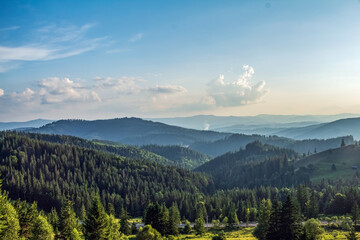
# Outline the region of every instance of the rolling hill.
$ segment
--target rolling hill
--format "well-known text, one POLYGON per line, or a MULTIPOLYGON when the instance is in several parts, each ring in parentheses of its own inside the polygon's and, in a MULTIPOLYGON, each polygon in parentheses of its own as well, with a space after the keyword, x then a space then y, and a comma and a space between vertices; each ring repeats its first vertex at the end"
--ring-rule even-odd
POLYGON ((189 148, 186 148, 178 145, 168 146, 150 145, 146 145, 141 147, 141 148, 154 153, 158 155, 162 156, 174 162, 176 166, 182 167, 188 169, 193 169, 209 161, 210 159, 208 156, 202 153, 196 151, 189 148))
POLYGON ((197 142, 190 145, 189 147, 197 151, 202 152, 211 156, 219 156, 228 152, 232 152, 237 151, 241 148, 245 148, 247 144, 255 141, 259 141, 265 144, 268 144, 283 148, 291 149, 299 153, 306 154, 315 152, 315 150, 318 152, 322 151, 340 146, 342 139, 344 139, 346 144, 352 144, 354 141, 353 137, 351 136, 342 137, 324 140, 313 139, 305 140, 295 140, 283 137, 271 136, 268 137, 260 135, 233 134, 233 135, 224 138, 216 141, 210 142, 197 142))
POLYGON ((120 119, 98 120, 93 121, 77 120, 62 120, 51 123, 39 128, 29 130, 32 132, 47 134, 71 135, 87 139, 93 139, 106 140, 134 145, 146 145, 150 144, 167 145, 181 145, 185 146, 197 141, 214 141, 229 135, 228 133, 222 133, 210 131, 201 131, 172 126, 161 123, 144 120, 137 118, 122 118, 120 119))
POLYGON ((339 180, 339 178, 350 179, 354 177, 360 167, 360 145, 348 145, 348 146, 337 148, 331 149, 321 152, 314 154, 296 162, 294 165, 297 169, 302 169, 303 171, 307 171, 312 181, 318 181, 322 179, 339 180))
POLYGON ((24 122, 0 122, 0 131, 5 130, 9 130, 21 128, 37 128, 47 124, 53 122, 53 120, 39 119, 35 119, 37 120, 33 120, 24 122))

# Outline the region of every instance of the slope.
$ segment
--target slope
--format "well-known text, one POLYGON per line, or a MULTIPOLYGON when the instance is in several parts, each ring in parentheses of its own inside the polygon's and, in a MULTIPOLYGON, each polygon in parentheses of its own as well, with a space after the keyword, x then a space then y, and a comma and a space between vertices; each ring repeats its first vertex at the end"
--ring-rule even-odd
POLYGON ((75 136, 87 139, 94 139, 107 140, 126 144, 139 145, 153 144, 166 145, 188 145, 196 141, 212 141, 217 140, 229 135, 230 134, 207 131, 201 131, 172 126, 161 123, 143 120, 136 118, 122 118, 120 119, 98 120, 93 121, 77 120, 61 120, 44 126, 40 128, 30 130, 33 132, 49 134, 62 134, 75 136))
POLYGON ((195 151, 194 150, 177 145, 170 146, 150 145, 146 145, 141 148, 164 157, 176 163, 177 166, 182 167, 188 169, 193 169, 201 165, 210 160, 210 158, 206 155, 202 153, 195 151))
POLYGON ((3 181, 3 188, 9 192, 9 196, 13 199, 21 198, 30 202, 36 200, 40 208, 48 211, 52 207, 60 208, 62 202, 68 194, 74 199, 75 208, 78 212, 83 204, 88 208, 92 197, 97 193, 101 193, 103 203, 107 206, 111 202, 117 211, 124 207, 134 216, 141 215, 149 201, 167 202, 168 206, 172 202, 181 203, 180 211, 184 214, 194 210, 193 202, 204 193, 210 193, 213 189, 212 179, 200 173, 194 173, 183 169, 160 165, 151 161, 130 159, 106 153, 68 145, 51 143, 8 132, 0 135, 0 170, 3 181))
POLYGON ((322 151, 340 146, 342 140, 343 138, 346 144, 351 144, 355 141, 352 136, 342 137, 324 140, 313 139, 305 140, 295 140, 283 137, 273 136, 268 137, 260 135, 254 135, 234 134, 225 138, 211 142, 197 142, 190 145, 189 147, 197 151, 202 152, 211 156, 219 156, 227 152, 231 151, 233 152, 245 147, 249 143, 255 141, 259 141, 265 144, 269 144, 283 148, 291 149, 299 153, 305 154, 322 151))
POLYGON ((300 169, 303 171, 307 171, 312 181, 318 181, 322 179, 326 179, 337 180, 340 178, 346 179, 350 179, 354 177, 354 174, 357 174, 358 167, 360 169, 360 145, 348 145, 348 146, 332 149, 327 150, 307 157, 301 160, 296 162, 294 166, 299 170, 300 169))
POLYGON ((291 176, 285 172, 293 170, 289 166, 288 161, 297 159, 300 156, 292 150, 279 148, 274 146, 263 144, 257 141, 246 145, 246 149, 232 153, 228 153, 218 157, 210 161, 195 169, 195 171, 204 172, 213 176, 216 186, 220 188, 247 187, 253 187, 262 185, 285 186, 289 186, 299 180, 298 176, 291 176))

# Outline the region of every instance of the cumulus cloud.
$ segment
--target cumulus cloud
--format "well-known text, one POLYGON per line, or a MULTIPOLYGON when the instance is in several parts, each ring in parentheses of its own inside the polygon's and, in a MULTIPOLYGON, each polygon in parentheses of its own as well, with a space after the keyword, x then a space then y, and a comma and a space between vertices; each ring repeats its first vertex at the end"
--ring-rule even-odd
POLYGON ((2 89, 0 89, 0 97, 4 95, 4 90, 2 89))
POLYGON ((151 87, 147 89, 150 92, 158 94, 168 94, 183 93, 187 91, 184 87, 180 86, 172 85, 166 85, 160 86, 162 85, 156 85, 155 87, 151 87))
POLYGON ((216 106, 230 107, 233 106, 245 105, 260 102, 262 98, 268 91, 264 89, 265 85, 265 81, 261 81, 252 85, 250 81, 255 72, 253 68, 248 65, 243 65, 244 73, 240 75, 236 81, 232 82, 225 82, 225 79, 224 75, 219 75, 219 77, 207 85, 208 87, 207 91, 209 96, 214 99, 216 106))
POLYGON ((143 37, 143 33, 139 33, 135 35, 128 40, 131 42, 135 42, 141 40, 143 37))
POLYGON ((102 101, 98 95, 95 91, 83 87, 78 83, 76 83, 68 78, 61 79, 56 77, 51 78, 47 78, 42 80, 38 84, 41 88, 38 93, 42 100, 42 103, 46 104, 66 102, 92 101, 102 101))
POLYGON ((10 93, 9 98, 12 102, 18 102, 22 103, 29 102, 33 100, 35 96, 35 92, 29 88, 26 88, 26 90, 22 92, 14 92, 10 93))

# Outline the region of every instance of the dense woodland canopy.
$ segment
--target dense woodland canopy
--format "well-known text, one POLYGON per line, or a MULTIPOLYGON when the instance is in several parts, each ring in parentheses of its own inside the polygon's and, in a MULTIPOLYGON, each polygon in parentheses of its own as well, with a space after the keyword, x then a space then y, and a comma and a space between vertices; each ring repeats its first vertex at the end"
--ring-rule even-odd
MULTIPOLYGON (((111 219, 118 217, 128 220, 127 213, 134 217, 143 216, 146 223, 153 225, 154 230, 147 227, 144 231, 158 231, 164 235, 177 232, 173 222, 179 222, 179 218, 196 222, 196 230, 201 235, 204 219, 221 222, 230 228, 240 222, 258 221, 263 217, 264 199, 273 202, 278 200, 291 206, 299 214, 297 218, 305 220, 324 215, 345 215, 360 216, 359 209, 353 206, 360 206, 359 178, 356 171, 352 179, 333 181, 322 180, 316 183, 310 181, 307 168, 296 169, 294 163, 300 157, 296 152, 255 142, 238 152, 226 154, 197 168, 207 173, 196 172, 157 163, 155 158, 148 160, 138 148, 130 148, 135 149, 135 153, 127 151, 121 152, 116 146, 110 146, 68 136, 57 136, 8 132, 0 132, 0 170, 4 188, 8 193, 9 199, 20 199, 30 203, 37 201, 31 206, 22 201, 12 204, 7 200, 2 204, 3 212, 9 215, 18 211, 19 225, 14 225, 15 231, 24 236, 37 234, 35 230, 28 230, 26 221, 33 222, 45 232, 64 232, 66 228, 67 234, 90 236, 92 229, 84 230, 93 223, 86 223, 81 227, 79 220, 73 219, 71 226, 63 226, 60 220, 56 220, 56 214, 75 218, 75 212, 79 219, 86 219, 85 215, 92 214, 103 217, 94 219, 96 225, 112 226, 113 230, 119 228, 116 221, 111 219), (146 219, 150 211, 158 211, 162 220, 146 219), (134 154, 137 158, 121 157, 121 153, 127 156, 134 154), (44 210, 45 213, 37 214, 37 210, 44 210)), ((108 229, 104 230, 102 234, 110 234, 108 229)), ((345 151, 353 148, 341 147, 345 151)), ((149 146, 149 150, 159 146, 149 146)), ((115 235, 121 234, 115 231, 115 235)))

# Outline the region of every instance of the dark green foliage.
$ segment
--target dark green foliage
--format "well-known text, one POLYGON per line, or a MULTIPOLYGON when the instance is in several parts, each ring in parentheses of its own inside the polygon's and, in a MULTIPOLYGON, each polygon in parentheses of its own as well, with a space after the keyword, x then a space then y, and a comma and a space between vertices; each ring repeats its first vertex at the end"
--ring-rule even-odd
POLYGON ((354 227, 352 227, 350 232, 346 234, 346 236, 347 240, 357 240, 358 238, 358 236, 356 232, 354 227))
POLYGON ((60 220, 58 238, 68 240, 73 240, 74 228, 76 232, 80 227, 79 227, 79 223, 76 217, 76 215, 73 209, 73 205, 72 201, 68 198, 67 198, 63 205, 62 210, 61 208, 60 220))
POLYGON ((34 222, 38 215, 37 206, 36 202, 30 205, 28 204, 24 201, 17 200, 14 204, 15 209, 17 212, 19 220, 20 228, 19 233, 19 237, 28 238, 30 238, 32 234, 31 232, 34 222))
POLYGON ((176 204, 174 202, 171 207, 169 209, 169 213, 168 230, 168 234, 171 235, 177 236, 179 234, 179 230, 178 225, 180 222, 180 213, 176 204))
POLYGON ((300 220, 298 209, 297 209, 293 200, 289 195, 283 205, 281 213, 281 223, 280 227, 281 231, 281 238, 279 239, 288 240, 288 239, 297 240, 302 236, 302 232, 301 219, 300 220))
POLYGON ((358 205, 357 202, 355 202, 351 210, 351 216, 352 220, 355 224, 356 225, 360 217, 360 210, 358 205))
POLYGON ((269 230, 269 224, 271 216, 272 210, 272 204, 270 200, 269 199, 267 200, 263 199, 261 202, 258 214, 257 220, 258 224, 254 230, 253 234, 257 239, 262 240, 266 240, 266 236, 269 230))
POLYGON ((35 220, 32 230, 32 238, 31 236, 30 240, 52 240, 53 238, 53 229, 51 225, 46 219, 46 218, 40 215, 38 215, 38 216, 35 220))
POLYGON ((197 171, 204 172, 213 175, 217 187, 222 189, 226 188, 243 187, 247 187, 251 188, 262 185, 265 186, 269 185, 276 186, 288 186, 291 184, 297 184, 307 182, 309 181, 307 174, 301 171, 295 172, 293 167, 289 163, 289 155, 293 160, 297 155, 294 151, 280 148, 268 145, 264 145, 259 142, 255 142, 247 145, 245 150, 241 150, 234 153, 228 153, 222 156, 218 157, 195 169, 197 171))
POLYGON ((232 228, 238 225, 239 223, 238 217, 236 211, 234 204, 231 204, 229 208, 228 219, 228 227, 232 228))
MULTIPOLYGON (((204 175, 173 167, 166 167, 150 161, 129 159, 97 151, 62 144, 57 144, 41 141, 11 132, 1 133, 0 144, 0 170, 4 178, 4 186, 5 190, 11 190, 9 196, 14 199, 21 198, 28 201, 36 200, 42 209, 49 212, 53 206, 59 211, 62 203, 68 193, 74 200, 74 210, 79 213, 83 204, 88 210, 92 198, 100 189, 102 203, 106 206, 111 202, 114 206, 118 211, 123 207, 127 209, 131 215, 140 216, 149 201, 168 202, 169 206, 174 200, 179 204, 182 215, 189 216, 193 208, 192 203, 201 192, 207 193, 213 190, 213 184, 211 179, 204 175), (16 162, 11 160, 13 156, 17 158, 16 162)), ((119 211, 115 214, 119 217, 119 211)))
POLYGON ((131 230, 129 224, 129 217, 125 209, 123 209, 121 210, 120 221, 120 232, 126 235, 130 235, 131 234, 131 230))
POLYGON ((205 222, 203 218, 199 217, 201 218, 198 218, 195 220, 194 229, 196 233, 196 235, 198 235, 202 236, 206 231, 205 226, 204 227, 205 222))
POLYGON ((221 231, 219 234, 213 237, 212 236, 212 240, 226 240, 226 237, 224 231, 221 231))
POLYGON ((47 216, 47 219, 48 221, 52 226, 55 234, 58 234, 58 229, 60 221, 58 214, 55 208, 52 208, 50 212, 47 216))
POLYGON ((185 234, 187 234, 191 233, 192 229, 189 221, 187 219, 185 222, 185 225, 182 232, 185 234))
MULTIPOLYGON (((210 156, 219 156, 224 154, 228 152, 234 152, 239 150, 239 148, 244 148, 248 144, 255 141, 258 141, 264 144, 268 144, 282 148, 290 149, 301 154, 311 152, 316 148, 318 152, 319 152, 334 148, 338 148, 342 137, 334 138, 323 140, 316 139, 300 140, 294 140, 289 138, 274 136, 264 137, 266 136, 253 134, 254 135, 237 134, 233 134, 222 139, 210 142, 210 141, 195 142, 189 146, 191 148, 195 150, 206 154, 210 156)), ((354 140, 352 136, 343 137, 348 144, 353 144, 354 140)))
POLYGON ((97 196, 93 198, 92 205, 88 211, 86 219, 84 223, 84 235, 86 239, 91 240, 105 239, 107 235, 108 227, 108 217, 105 212, 104 208, 100 201, 100 197, 97 196))
POLYGON ((176 166, 182 167, 188 169, 193 169, 203 164, 208 161, 209 161, 209 157, 202 153, 197 152, 189 148, 184 147, 177 145, 170 146, 150 145, 142 146, 142 148, 154 153, 155 153, 168 159, 174 162, 176 166))
POLYGON ((135 222, 132 222, 131 227, 131 234, 137 234, 138 230, 135 222))
POLYGON ((281 230, 282 224, 282 217, 281 204, 276 198, 272 203, 272 212, 270 216, 269 226, 265 239, 268 240, 279 240, 283 239, 282 236, 282 228, 281 230))

